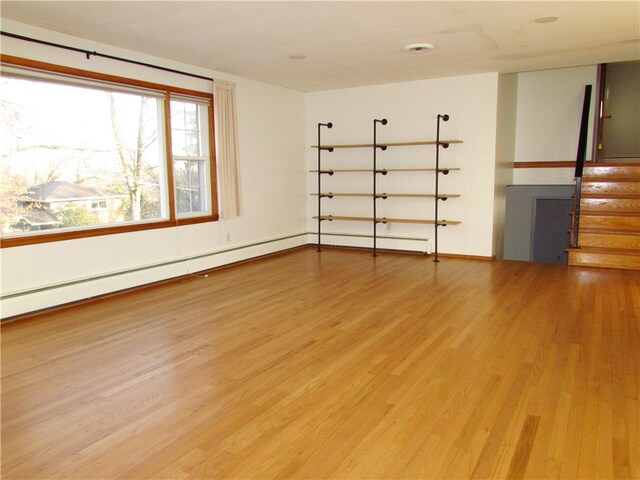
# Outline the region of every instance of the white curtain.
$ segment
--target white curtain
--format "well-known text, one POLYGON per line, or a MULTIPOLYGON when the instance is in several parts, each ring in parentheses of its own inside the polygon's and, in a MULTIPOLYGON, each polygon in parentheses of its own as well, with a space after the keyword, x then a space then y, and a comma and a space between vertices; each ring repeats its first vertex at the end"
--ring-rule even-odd
POLYGON ((217 146, 217 168, 220 204, 220 214, 222 218, 235 218, 242 215, 242 206, 237 121, 237 115, 234 83, 217 80, 214 80, 214 101, 216 116, 217 146))

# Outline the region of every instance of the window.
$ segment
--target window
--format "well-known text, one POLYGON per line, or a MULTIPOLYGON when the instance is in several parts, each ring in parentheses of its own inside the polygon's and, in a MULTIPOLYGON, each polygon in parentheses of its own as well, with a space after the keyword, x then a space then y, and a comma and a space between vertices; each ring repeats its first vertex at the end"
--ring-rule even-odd
POLYGON ((105 200, 99 200, 97 201, 92 201, 91 204, 91 210, 104 210, 108 208, 107 205, 107 201, 105 200))
POLYGON ((176 208, 177 217, 188 217, 209 211, 211 201, 209 193, 208 183, 210 178, 208 153, 209 149, 207 105, 200 104, 190 101, 173 99, 171 103, 171 131, 176 208))
POLYGON ((3 75, 0 79, 0 135, 3 140, 0 149, 0 234, 3 247, 50 241, 216 220, 212 118, 212 94, 192 91, 88 72, 69 69, 3 56, 3 75))

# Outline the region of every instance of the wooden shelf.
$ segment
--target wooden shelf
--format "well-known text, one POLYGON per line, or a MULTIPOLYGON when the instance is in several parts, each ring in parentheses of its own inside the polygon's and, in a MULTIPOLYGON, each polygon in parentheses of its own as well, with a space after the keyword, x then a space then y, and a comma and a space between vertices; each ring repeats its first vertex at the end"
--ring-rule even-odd
MULTIPOLYGON (((373 231, 373 257, 377 256, 377 227, 379 223, 396 223, 434 225, 435 255, 434 262, 438 262, 438 227, 461 224, 460 221, 441 220, 438 211, 440 200, 444 201, 450 198, 459 198, 459 194, 441 194, 439 188, 440 174, 446 175, 453 171, 458 171, 462 169, 443 167, 440 162, 440 151, 452 144, 461 144, 463 140, 442 140, 440 133, 440 122, 449 120, 449 114, 437 114, 436 140, 399 142, 378 142, 376 132, 377 124, 387 125, 387 119, 374 119, 373 124, 373 137, 371 143, 325 145, 321 139, 321 126, 331 127, 331 123, 318 123, 318 138, 316 144, 310 147, 317 149, 317 169, 308 171, 317 175, 317 186, 310 195, 317 197, 317 215, 312 218, 317 220, 317 234, 318 252, 321 252, 321 225, 323 221, 350 221, 371 223, 373 231), (380 168, 377 155, 379 149, 385 150, 389 147, 402 147, 405 146, 435 146, 435 168, 380 168), (432 177, 435 182, 434 193, 390 193, 380 192, 378 187, 379 175, 386 175, 391 172, 403 173, 414 172, 435 172, 432 177), (435 199, 426 205, 434 208, 433 220, 381 217, 378 211, 379 201, 395 198, 435 199), (373 174, 372 191, 367 193, 339 192, 341 193, 326 192, 328 186, 322 186, 322 175, 331 175, 335 173, 365 173, 373 174), (373 160, 370 168, 327 168, 322 162, 322 152, 337 149, 365 149, 372 148, 373 160), (323 199, 335 197, 358 197, 369 198, 372 203, 371 217, 322 215, 323 199)), ((397 162, 388 163, 382 162, 388 165, 403 165, 397 162)), ((406 161, 404 165, 410 165, 414 162, 406 161)))
MULTIPOLYGON (((375 222, 382 223, 399 223, 422 224, 428 224, 432 225, 436 224, 435 220, 409 219, 402 219, 394 218, 378 217, 375 222)), ((319 217, 315 216, 312 218, 316 219, 332 221, 332 220, 355 221, 372 222, 375 220, 371 217, 362 217, 340 216, 324 215, 319 217)), ((457 225, 461 223, 460 221, 439 220, 437 224, 442 226, 451 225, 457 225)))
MULTIPOLYGON (((371 169, 333 169, 319 170, 309 170, 310 173, 318 173, 351 172, 367 172, 371 173, 374 171, 371 169)), ((435 168, 410 168, 406 169, 380 169, 376 170, 380 173, 387 172, 421 172, 436 171, 435 168)), ((441 168, 437 170, 441 172, 448 171, 458 171, 462 169, 458 168, 441 168)))
MULTIPOLYGON (((394 194, 380 193, 375 195, 378 198, 392 197, 415 198, 434 198, 437 196, 434 194, 394 194)), ((324 197, 332 196, 337 197, 373 197, 373 194, 369 193, 336 193, 328 192, 319 194, 324 197)), ((438 198, 444 199, 449 198, 457 198, 461 196, 458 194, 439 194, 438 198)), ((318 193, 311 193, 310 195, 314 196, 318 196, 318 193)))
MULTIPOLYGON (((378 146, 392 147, 403 146, 412 146, 431 145, 435 145, 439 142, 435 141, 421 141, 407 142, 377 143, 378 146)), ((336 145, 322 145, 322 149, 327 149, 331 148, 335 149, 350 148, 372 148, 374 144, 338 144, 336 145)), ((460 144, 464 142, 460 140, 441 140, 439 145, 446 144, 460 144)), ((319 148, 318 145, 312 145, 311 148, 319 148)))

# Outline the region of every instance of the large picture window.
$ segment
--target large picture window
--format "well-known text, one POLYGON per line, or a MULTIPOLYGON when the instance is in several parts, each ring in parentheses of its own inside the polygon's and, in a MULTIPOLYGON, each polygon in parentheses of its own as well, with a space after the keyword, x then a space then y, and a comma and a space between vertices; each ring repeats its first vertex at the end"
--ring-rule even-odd
POLYGON ((75 69, 70 76, 65 68, 21 60, 8 65, 4 56, 0 81, 0 179, 0 230, 3 247, 89 236, 215 220, 215 163, 213 155, 212 95, 97 74, 84 75, 75 69), (22 63, 37 67, 26 69, 22 63))

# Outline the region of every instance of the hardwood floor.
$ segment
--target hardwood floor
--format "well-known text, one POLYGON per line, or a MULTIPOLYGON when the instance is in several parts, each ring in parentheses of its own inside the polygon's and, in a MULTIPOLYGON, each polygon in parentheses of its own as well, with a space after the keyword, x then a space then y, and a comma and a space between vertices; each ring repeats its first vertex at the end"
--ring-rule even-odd
POLYGON ((385 253, 373 259, 368 252, 304 248, 287 254, 144 291, 2 326, 2 475, 4 479, 75 478, 234 478, 358 479, 365 478, 640 478, 640 279, 637 272, 520 263, 444 259, 436 265, 427 257, 385 253))

